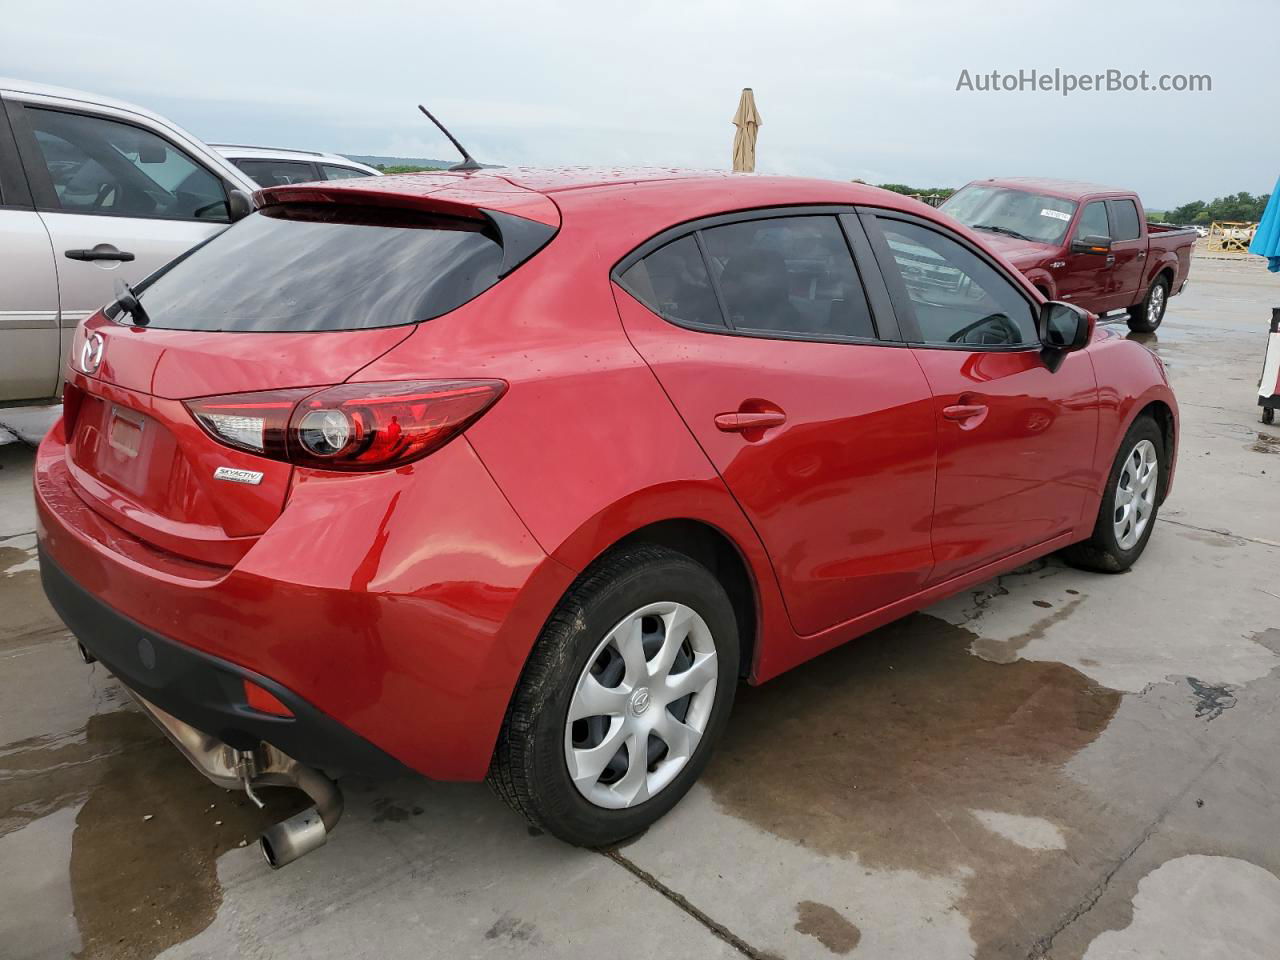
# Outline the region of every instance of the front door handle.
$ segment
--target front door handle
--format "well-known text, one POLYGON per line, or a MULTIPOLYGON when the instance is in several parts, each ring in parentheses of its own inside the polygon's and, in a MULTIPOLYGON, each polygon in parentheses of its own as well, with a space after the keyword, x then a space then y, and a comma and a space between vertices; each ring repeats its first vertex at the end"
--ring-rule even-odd
POLYGON ((944 418, 958 423, 962 429, 972 429, 980 424, 986 417, 989 408, 985 405, 978 403, 948 405, 942 409, 942 414, 944 418))
POLYGON ((1109 266, 1114 264, 1116 262, 1116 258, 1114 254, 1107 256, 1105 260, 1105 265, 1109 266))
POLYGON ((99 247, 70 249, 64 251, 64 255, 67 259, 90 262, 97 261, 107 261, 130 262, 135 261, 135 256, 132 252, 121 251, 110 245, 100 245, 99 247))
POLYGON ((717 414, 714 419, 716 427, 723 432, 746 432, 754 430, 763 430, 785 424, 786 420, 785 413, 779 410, 751 412, 744 411, 717 414))

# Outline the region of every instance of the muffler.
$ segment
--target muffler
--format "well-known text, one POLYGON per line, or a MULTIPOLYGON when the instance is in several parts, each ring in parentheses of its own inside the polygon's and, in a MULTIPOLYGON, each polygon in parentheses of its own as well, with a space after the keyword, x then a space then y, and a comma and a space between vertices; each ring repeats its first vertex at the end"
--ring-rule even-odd
POLYGON ((243 789, 252 802, 260 808, 264 805, 255 792, 255 788, 265 786, 284 786, 302 790, 313 800, 313 806, 267 829, 258 840, 267 864, 276 870, 323 845, 341 817, 343 806, 342 794, 336 783, 313 768, 301 764, 270 744, 261 741, 253 750, 239 750, 183 722, 126 687, 141 707, 191 763, 213 783, 227 789, 243 789))

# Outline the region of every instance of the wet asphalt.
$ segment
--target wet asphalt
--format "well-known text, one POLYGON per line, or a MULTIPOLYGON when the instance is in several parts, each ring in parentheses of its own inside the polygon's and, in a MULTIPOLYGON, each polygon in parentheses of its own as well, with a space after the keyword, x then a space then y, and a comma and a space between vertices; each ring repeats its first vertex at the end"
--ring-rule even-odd
POLYGON ((1183 440, 1177 479, 1144 559, 1129 574, 1106 576, 1076 572, 1050 557, 900 621, 758 688, 741 688, 728 734, 701 783, 665 821, 613 851, 573 850, 526 827, 481 785, 344 780, 348 812, 327 846, 278 873, 266 868, 253 842, 263 827, 301 807, 300 794, 270 790, 266 811, 208 783, 177 754, 100 666, 86 667, 39 589, 29 491, 32 451, 19 439, 0 445, 0 960, 51 958, 675 957, 899 958, 1268 958, 1280 956, 1280 432, 1260 425, 1254 399, 1271 306, 1280 304, 1280 280, 1252 261, 1196 259, 1188 292, 1173 300, 1161 331, 1143 340, 1166 359, 1183 411, 1183 440))

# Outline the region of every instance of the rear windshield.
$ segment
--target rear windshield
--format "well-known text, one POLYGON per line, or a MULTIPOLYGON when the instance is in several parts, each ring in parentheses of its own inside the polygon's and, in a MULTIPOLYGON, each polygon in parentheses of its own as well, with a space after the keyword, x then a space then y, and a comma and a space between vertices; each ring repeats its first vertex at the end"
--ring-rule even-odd
POLYGON ((408 213, 347 208, 329 204, 267 208, 251 215, 160 271, 138 291, 152 328, 207 331, 294 332, 361 329, 415 323, 445 314, 497 283, 503 249, 491 228, 478 222, 408 213))

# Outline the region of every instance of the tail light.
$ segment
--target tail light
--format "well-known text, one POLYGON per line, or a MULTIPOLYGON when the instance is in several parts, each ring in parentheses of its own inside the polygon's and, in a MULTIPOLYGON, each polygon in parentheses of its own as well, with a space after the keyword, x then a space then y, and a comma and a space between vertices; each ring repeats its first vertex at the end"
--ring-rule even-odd
POLYGON ((440 448, 481 416, 506 391, 506 383, 498 380, 448 380, 343 384, 319 390, 297 389, 204 398, 186 402, 187 408, 210 436, 228 446, 300 465, 338 471, 366 471, 388 469, 417 460, 440 448))
POLYGON ((73 436, 76 423, 84 397, 84 391, 70 381, 65 381, 63 388, 63 412, 64 430, 68 440, 73 436))

